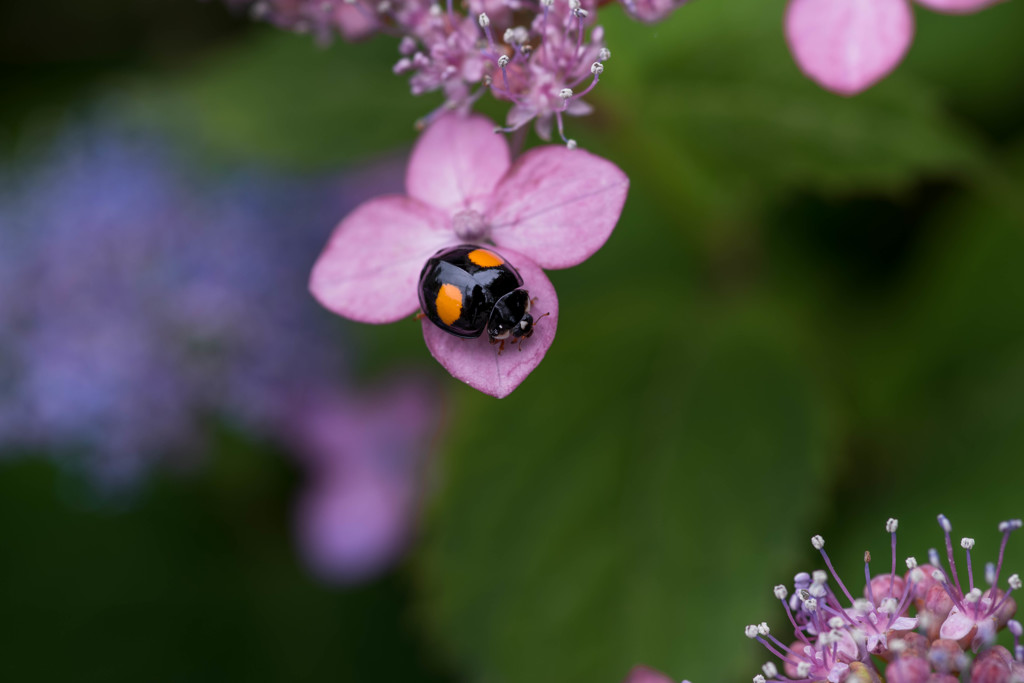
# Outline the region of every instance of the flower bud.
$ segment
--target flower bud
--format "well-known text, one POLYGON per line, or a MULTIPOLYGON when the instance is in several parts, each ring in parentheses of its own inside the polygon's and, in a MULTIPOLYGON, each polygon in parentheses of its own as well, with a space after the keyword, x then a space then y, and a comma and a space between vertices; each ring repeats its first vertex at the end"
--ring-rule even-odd
POLYGON ((901 656, 886 667, 885 674, 886 683, 927 683, 932 668, 924 658, 917 656, 901 656))

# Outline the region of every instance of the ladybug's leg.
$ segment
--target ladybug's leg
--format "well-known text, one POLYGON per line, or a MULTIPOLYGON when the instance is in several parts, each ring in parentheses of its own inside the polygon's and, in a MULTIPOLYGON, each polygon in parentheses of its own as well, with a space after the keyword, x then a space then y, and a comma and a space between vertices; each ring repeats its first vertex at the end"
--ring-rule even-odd
POLYGON ((503 351, 505 343, 505 339, 501 339, 499 347, 498 353, 499 357, 503 351))
POLYGON ((426 317, 425 313, 421 311, 419 311, 414 316, 417 321, 421 320, 426 317))

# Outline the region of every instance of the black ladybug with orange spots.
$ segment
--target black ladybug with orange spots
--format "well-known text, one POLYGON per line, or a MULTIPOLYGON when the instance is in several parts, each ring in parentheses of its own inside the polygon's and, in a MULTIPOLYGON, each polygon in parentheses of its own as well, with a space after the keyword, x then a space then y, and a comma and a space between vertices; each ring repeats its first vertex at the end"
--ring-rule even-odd
POLYGON ((419 298, 423 314, 438 327, 449 333, 462 338, 478 338, 486 331, 492 343, 528 338, 533 332, 534 319, 530 313, 531 301, 518 271, 502 257, 491 249, 473 245, 464 244, 439 250, 427 262, 421 272, 419 282, 419 298))

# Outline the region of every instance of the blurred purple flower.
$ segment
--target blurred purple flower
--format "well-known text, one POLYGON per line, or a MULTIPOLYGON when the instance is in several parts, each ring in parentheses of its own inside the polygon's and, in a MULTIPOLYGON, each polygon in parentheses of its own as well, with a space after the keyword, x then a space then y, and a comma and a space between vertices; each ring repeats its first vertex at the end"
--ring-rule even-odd
MULTIPOLYGON (((400 186, 401 167, 391 163, 344 177, 292 178, 241 170, 216 179, 197 177, 165 144, 113 129, 84 126, 66 132, 40 158, 25 166, 0 169, 0 393, 0 448, 39 450, 79 470, 108 490, 127 490, 152 466, 187 467, 200 461, 205 445, 203 419, 217 415, 263 438, 281 441, 310 465, 311 493, 342 522, 325 547, 347 543, 344 575, 362 576, 391 560, 407 536, 424 458, 436 425, 436 410, 424 386, 403 382, 366 402, 348 382, 341 325, 307 297, 307 272, 338 213, 348 211, 363 197, 400 186)), ((305 543, 314 566, 319 569, 317 543, 305 543)))
MULTIPOLYGON (((632 669, 623 683, 674 683, 673 680, 666 675, 656 670, 643 666, 637 666, 632 669)), ((681 683, 688 683, 686 680, 681 683)))
POLYGON ((304 459, 309 482, 297 506, 297 534, 301 552, 314 573, 327 581, 352 582, 371 576, 392 563, 407 544, 412 529, 407 520, 414 518, 420 499, 426 461, 421 455, 428 449, 427 435, 434 431, 438 417, 424 386, 406 381, 369 396, 354 398, 340 395, 310 396, 294 405, 289 437, 304 459))

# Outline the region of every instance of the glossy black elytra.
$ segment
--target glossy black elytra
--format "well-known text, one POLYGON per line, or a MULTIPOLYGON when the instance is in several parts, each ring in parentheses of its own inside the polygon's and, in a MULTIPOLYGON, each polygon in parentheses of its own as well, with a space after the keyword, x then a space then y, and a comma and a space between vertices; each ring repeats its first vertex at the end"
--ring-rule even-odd
POLYGON ((439 328, 453 335, 464 338, 477 338, 486 331, 492 343, 523 339, 532 335, 534 319, 530 313, 531 301, 518 271, 501 256, 489 248, 466 244, 439 250, 427 262, 421 272, 419 282, 419 298, 423 314, 439 328))

